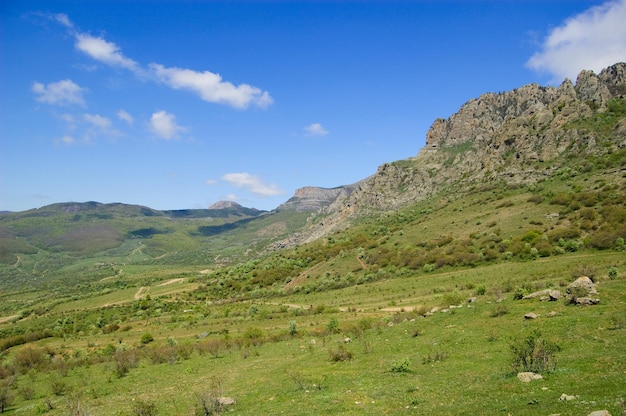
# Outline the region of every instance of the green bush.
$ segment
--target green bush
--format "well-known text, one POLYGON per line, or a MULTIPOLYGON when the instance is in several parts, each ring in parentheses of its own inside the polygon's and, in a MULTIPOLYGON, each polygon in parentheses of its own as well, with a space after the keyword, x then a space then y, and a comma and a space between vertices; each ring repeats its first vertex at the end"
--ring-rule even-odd
POLYGON ((510 363, 511 367, 514 372, 532 372, 537 373, 554 371, 557 365, 556 354, 561 349, 558 345, 548 340, 544 339, 539 330, 534 330, 531 334, 522 339, 515 340, 510 344, 510 348, 512 355, 510 363))
POLYGON ((393 362, 390 369, 391 372, 404 373, 410 372, 410 365, 411 365, 410 361, 406 356, 404 359, 393 362))
POLYGON ((154 339, 150 333, 146 333, 142 335, 141 340, 140 340, 142 344, 147 344, 154 341, 154 339))
POLYGON ((152 402, 138 401, 133 404, 133 416, 156 416, 158 413, 156 404, 152 402))
POLYGON ((332 349, 334 348, 329 349, 329 352, 330 360, 335 362, 342 361, 347 361, 351 360, 353 355, 352 352, 348 351, 343 345, 341 345, 336 349, 332 349))

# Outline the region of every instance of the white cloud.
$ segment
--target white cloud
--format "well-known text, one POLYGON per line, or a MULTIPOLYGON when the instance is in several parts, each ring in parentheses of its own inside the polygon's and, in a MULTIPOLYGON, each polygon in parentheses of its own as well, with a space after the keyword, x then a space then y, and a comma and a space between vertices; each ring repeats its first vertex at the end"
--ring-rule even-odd
POLYGON ((52 15, 52 19, 53 19, 64 26, 68 28, 73 28, 73 24, 69 19, 69 18, 66 14, 60 13, 58 14, 54 14, 52 15))
POLYGON ((313 123, 303 129, 305 130, 307 136, 325 136, 329 134, 329 132, 319 123, 313 123))
POLYGON ((102 130, 108 130, 111 126, 111 122, 108 118, 95 114, 84 114, 83 119, 95 127, 96 127, 102 130))
POLYGON ((626 61, 626 5, 626 0, 609 1, 599 6, 593 7, 580 14, 568 19, 560 26, 552 30, 543 42, 542 49, 531 57, 526 64, 532 70, 549 72, 554 76, 553 81, 558 83, 565 78, 575 79, 578 73, 585 68, 597 72, 606 67, 618 62, 626 61))
POLYGON ((124 68, 134 72, 139 73, 140 71, 138 64, 133 60, 123 55, 120 49, 115 43, 109 42, 100 37, 94 37, 88 34, 82 33, 78 33, 75 35, 76 39, 75 47, 79 50, 96 60, 111 66, 124 68))
POLYGON ((125 121, 126 123, 130 125, 133 124, 134 120, 134 119, 131 114, 130 114, 126 111, 124 109, 120 109, 117 113, 117 117, 121 120, 125 121))
POLYGON ((218 183, 217 180, 213 179, 208 179, 205 181, 205 185, 210 186, 216 185, 218 183))
POLYGON ((141 79, 160 82, 174 89, 182 89, 194 92, 202 99, 209 102, 229 105, 236 108, 244 109, 252 105, 262 108, 266 108, 274 102, 269 93, 251 85, 243 83, 236 86, 230 82, 222 80, 221 75, 208 71, 200 72, 188 69, 173 67, 166 67, 157 63, 152 63, 146 68, 123 54, 120 47, 114 43, 106 40, 102 37, 97 37, 77 30, 66 14, 52 14, 47 17, 56 21, 67 28, 70 35, 74 37, 76 49, 86 54, 95 60, 113 67, 127 69, 141 79))
POLYGON ((259 88, 244 84, 236 86, 229 82, 223 81, 220 75, 209 71, 199 72, 187 69, 177 68, 168 68, 159 64, 151 63, 150 68, 156 76, 159 81, 174 89, 184 89, 189 90, 197 94, 205 101, 225 104, 242 109, 246 108, 251 104, 264 108, 270 105, 273 101, 268 92, 261 91, 259 88))
POLYGON ((179 133, 187 130, 183 127, 178 125, 175 120, 176 117, 172 114, 165 111, 159 111, 152 114, 150 121, 151 130, 160 138, 167 140, 178 138, 179 133))
POLYGON ((85 103, 82 93, 88 90, 79 86, 72 81, 68 79, 45 85, 44 83, 34 82, 32 86, 32 91, 38 95, 37 101, 49 104, 69 105, 73 103, 84 107, 85 103))
POLYGON ((73 137, 69 135, 64 135, 64 136, 60 138, 55 140, 55 142, 56 144, 67 145, 67 146, 72 145, 76 142, 75 141, 73 137))
POLYGON ((258 176, 243 172, 244 173, 229 173, 222 176, 222 179, 237 187, 245 188, 246 189, 254 194, 261 196, 271 196, 280 195, 285 192, 274 185, 266 185, 258 176))

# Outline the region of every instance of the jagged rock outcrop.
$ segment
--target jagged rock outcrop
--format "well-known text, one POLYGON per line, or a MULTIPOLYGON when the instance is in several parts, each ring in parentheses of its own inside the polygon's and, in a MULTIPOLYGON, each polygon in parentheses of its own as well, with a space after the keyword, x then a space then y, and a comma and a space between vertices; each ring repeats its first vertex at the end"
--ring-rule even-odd
POLYGON ((618 63, 596 74, 592 71, 582 71, 577 78, 575 86, 568 78, 559 87, 546 87, 532 84, 507 92, 485 94, 464 104, 459 111, 448 118, 435 120, 426 136, 426 144, 414 158, 382 165, 375 174, 357 184, 351 193, 338 193, 335 201, 326 206, 320 203, 320 221, 312 220, 309 229, 302 233, 297 242, 311 241, 345 227, 354 216, 372 210, 394 210, 427 197, 453 184, 459 188, 480 182, 501 181, 516 185, 528 184, 551 175, 563 167, 563 157, 569 154, 584 155, 596 155, 626 147, 626 119, 622 119, 611 132, 602 132, 587 128, 581 121, 590 120, 595 114, 606 112, 611 99, 626 96, 626 63, 618 63))
POLYGON ((328 206, 334 202, 339 198, 345 198, 355 189, 357 185, 348 185, 334 188, 325 188, 309 186, 297 189, 294 196, 277 208, 277 211, 293 209, 299 212, 316 211, 328 206))

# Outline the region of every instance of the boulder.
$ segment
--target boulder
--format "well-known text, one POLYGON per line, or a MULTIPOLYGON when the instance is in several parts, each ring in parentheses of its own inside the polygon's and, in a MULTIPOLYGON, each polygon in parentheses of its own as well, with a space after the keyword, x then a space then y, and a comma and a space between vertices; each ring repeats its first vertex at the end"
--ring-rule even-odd
POLYGON ((598 410, 590 413, 588 416, 611 416, 611 415, 608 410, 598 410))
POLYGON ((539 316, 536 314, 531 312, 524 315, 524 318, 528 320, 533 319, 537 319, 539 316))
POLYGON ((577 397, 572 395, 568 395, 564 393, 560 396, 559 401, 569 401, 577 399, 575 398, 577 397))
POLYGON ((599 303, 601 299, 596 298, 584 297, 579 297, 575 299, 575 303, 579 305, 594 305, 599 303))
POLYGON ((235 400, 231 397, 219 397, 217 400, 220 405, 223 406, 229 406, 235 404, 235 400))
POLYGON ((517 374, 517 378, 521 381, 527 383, 533 380, 538 380, 544 378, 540 375, 542 374, 538 374, 531 372, 521 372, 517 374))
POLYGON ((549 300, 552 301, 556 301, 562 298, 562 293, 558 290, 550 290, 548 294, 549 296, 549 300))
POLYGON ((578 291, 582 290, 586 291, 587 295, 598 294, 596 286, 590 278, 586 276, 581 276, 569 285, 567 287, 566 292, 569 294, 573 294, 578 291))

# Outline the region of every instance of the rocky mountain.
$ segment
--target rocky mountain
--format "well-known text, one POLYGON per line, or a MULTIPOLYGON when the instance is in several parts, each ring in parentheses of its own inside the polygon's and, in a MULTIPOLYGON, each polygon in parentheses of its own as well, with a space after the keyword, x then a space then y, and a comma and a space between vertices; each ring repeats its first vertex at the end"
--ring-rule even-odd
POLYGON ((330 205, 338 199, 348 197, 359 185, 360 182, 356 184, 343 186, 332 188, 325 188, 309 186, 297 189, 294 196, 277 208, 278 211, 289 210, 293 210, 300 212, 317 211, 330 205))
POLYGON ((434 194, 452 185, 459 189, 470 189, 472 184, 494 181, 504 181, 511 185, 529 184, 570 169, 592 169, 596 159, 613 153, 617 163, 623 162, 626 143, 626 63, 618 63, 596 74, 591 71, 581 71, 574 85, 568 78, 557 88, 531 84, 508 92, 488 93, 467 102, 454 114, 448 118, 435 120, 426 136, 426 146, 420 150, 416 157, 380 166, 375 174, 352 187, 352 192, 336 192, 336 199, 319 210, 317 216, 323 220, 312 219, 307 229, 292 244, 307 242, 348 226, 354 218, 367 212, 394 210, 434 194), (571 167, 567 159, 574 157, 584 162, 581 166, 571 167))

